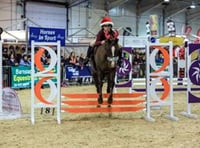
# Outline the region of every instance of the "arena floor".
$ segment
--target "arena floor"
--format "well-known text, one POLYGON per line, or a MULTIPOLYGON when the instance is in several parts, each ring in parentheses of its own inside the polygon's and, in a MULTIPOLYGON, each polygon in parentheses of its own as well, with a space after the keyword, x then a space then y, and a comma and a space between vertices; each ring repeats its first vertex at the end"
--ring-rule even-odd
MULTIPOLYGON (((151 113, 156 120, 155 122, 148 122, 142 118, 145 114, 144 111, 140 111, 133 113, 113 113, 111 118, 107 113, 83 114, 62 113, 62 122, 59 126, 56 122, 56 117, 49 114, 40 115, 40 110, 36 111, 36 121, 35 126, 31 124, 30 118, 25 118, 13 120, 1 120, 0 123, 0 148, 38 148, 42 147, 61 148, 131 148, 150 148, 148 147, 157 148, 200 148, 200 116, 196 119, 191 119, 181 116, 179 113, 186 110, 186 92, 174 92, 174 98, 175 102, 174 104, 175 114, 179 119, 179 121, 173 121, 169 120, 164 117, 168 112, 168 108, 164 108, 160 111, 156 110, 151 113)), ((23 114, 30 114, 30 104, 31 96, 30 90, 18 90, 17 93, 20 99, 23 110, 23 114)), ((62 93, 82 92, 94 93, 95 91, 93 84, 88 86, 70 86, 62 89, 62 93)), ((200 104, 192 104, 192 113, 200 114, 200 104)), ((46 88, 42 91, 48 95, 50 89, 46 88)))

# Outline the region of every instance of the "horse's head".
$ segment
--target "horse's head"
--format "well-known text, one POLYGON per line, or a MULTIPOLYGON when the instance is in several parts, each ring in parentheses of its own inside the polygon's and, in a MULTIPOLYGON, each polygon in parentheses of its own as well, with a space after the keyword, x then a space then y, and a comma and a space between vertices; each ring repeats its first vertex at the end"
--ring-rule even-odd
POLYGON ((120 48, 118 44, 118 39, 116 38, 110 38, 106 40, 105 44, 105 48, 107 55, 106 53, 107 58, 107 62, 108 61, 111 68, 115 68, 117 65, 117 64, 119 57, 120 52, 120 48))

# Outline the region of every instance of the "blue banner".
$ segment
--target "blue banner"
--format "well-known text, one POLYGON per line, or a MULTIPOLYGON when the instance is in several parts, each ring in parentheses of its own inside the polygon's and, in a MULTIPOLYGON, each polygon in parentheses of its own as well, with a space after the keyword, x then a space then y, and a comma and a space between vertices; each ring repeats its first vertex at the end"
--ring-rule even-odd
POLYGON ((59 41, 61 42, 61 46, 65 46, 65 29, 48 28, 44 28, 30 27, 29 30, 29 45, 31 45, 31 41, 40 42, 55 42, 59 41))
POLYGON ((65 73, 66 71, 66 78, 69 79, 76 78, 85 77, 89 77, 93 76, 91 74, 91 67, 87 66, 79 67, 81 66, 66 66, 65 73))

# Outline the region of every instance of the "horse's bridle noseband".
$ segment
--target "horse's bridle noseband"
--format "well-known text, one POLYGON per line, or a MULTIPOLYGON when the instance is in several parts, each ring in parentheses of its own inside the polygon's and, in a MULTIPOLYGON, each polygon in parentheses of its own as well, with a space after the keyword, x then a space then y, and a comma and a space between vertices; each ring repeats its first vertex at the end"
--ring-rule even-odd
POLYGON ((110 62, 117 62, 119 58, 118 56, 114 57, 116 56, 112 57, 107 57, 107 60, 110 62))
MULTIPOLYGON (((107 59, 108 62, 115 62, 116 64, 117 60, 118 62, 119 56, 115 56, 111 55, 113 56, 108 56, 107 59)), ((112 45, 108 48, 110 48, 115 45, 111 44, 112 45)), ((116 47, 115 46, 115 48, 116 48, 116 47)), ((107 51, 108 51, 108 50, 107 49, 107 51)))

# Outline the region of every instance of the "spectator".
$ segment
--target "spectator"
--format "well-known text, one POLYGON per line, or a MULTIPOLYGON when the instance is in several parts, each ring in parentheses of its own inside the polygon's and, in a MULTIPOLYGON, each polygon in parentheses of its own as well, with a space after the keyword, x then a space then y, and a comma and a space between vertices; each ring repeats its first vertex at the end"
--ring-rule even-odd
POLYGON ((156 59, 156 63, 161 64, 164 62, 164 58, 162 54, 163 53, 159 53, 157 58, 156 59))
POLYGON ((20 61, 20 64, 18 65, 25 66, 30 66, 32 64, 30 63, 32 62, 28 61, 28 57, 25 53, 25 56, 24 54, 20 61))
POLYGON ((15 51, 15 59, 16 59, 19 64, 21 59, 22 58, 21 49, 19 46, 16 46, 15 51))
POLYGON ((76 59, 75 52, 72 51, 70 54, 69 59, 69 64, 74 66, 76 63, 76 59))
POLYGON ((21 49, 21 54, 22 56, 26 54, 26 49, 27 48, 23 47, 21 49))
MULTIPOLYGON (((31 47, 28 47, 27 51, 27 55, 31 55, 31 47)), ((22 49, 24 48, 26 47, 22 47, 22 49)))
POLYGON ((41 63, 42 61, 43 65, 47 65, 47 57, 45 53, 43 53, 41 59, 41 63))
POLYGON ((12 52, 13 53, 15 54, 15 50, 13 45, 10 45, 8 49, 8 52, 7 52, 9 56, 12 52))
POLYGON ((14 53, 11 53, 8 59, 8 64, 7 62, 8 66, 18 66, 19 64, 17 61, 14 53))
POLYGON ((69 65, 69 55, 68 54, 64 54, 64 56, 61 60, 61 65, 64 67, 68 65, 69 65))
POLYGON ((134 64, 132 66, 132 77, 134 78, 138 78, 139 77, 139 73, 140 67, 137 61, 134 61, 134 64))
POLYGON ((84 65, 85 57, 85 56, 82 52, 79 59, 79 65, 82 66, 84 65))
POLYGON ((51 59, 50 55, 47 55, 47 57, 45 65, 50 65, 51 61, 51 59))
POLYGON ((27 55, 28 60, 31 64, 31 55, 27 55))
POLYGON ((141 63, 141 59, 139 53, 137 53, 134 58, 133 61, 133 63, 137 62, 137 64, 141 63))
POLYGON ((80 60, 80 56, 76 56, 76 64, 75 65, 79 66, 80 65, 79 60, 80 60))
POLYGON ((8 49, 7 47, 3 47, 3 51, 2 60, 2 65, 5 66, 7 65, 8 57, 8 53, 7 55, 8 49))

